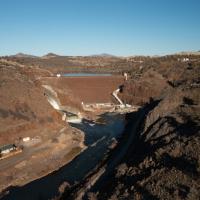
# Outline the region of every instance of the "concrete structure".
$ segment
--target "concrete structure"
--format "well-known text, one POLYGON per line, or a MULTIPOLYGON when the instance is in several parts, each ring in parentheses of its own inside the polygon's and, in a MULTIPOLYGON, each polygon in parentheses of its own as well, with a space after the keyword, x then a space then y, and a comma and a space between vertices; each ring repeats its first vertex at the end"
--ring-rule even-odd
POLYGON ((183 57, 185 58, 178 58, 178 61, 185 62, 187 62, 191 60, 187 57, 183 57))
POLYGON ((114 75, 112 76, 98 76, 84 77, 80 76, 72 77, 61 77, 57 83, 53 82, 53 80, 51 80, 52 82, 52 86, 56 84, 56 88, 58 88, 64 91, 66 91, 66 93, 70 91, 70 95, 72 99, 76 99, 78 103, 83 101, 85 104, 92 103, 111 103, 113 102, 113 98, 110 94, 117 88, 124 83, 124 81, 125 77, 121 75, 120 76, 114 75))
POLYGON ((67 117, 65 112, 64 114, 63 112, 62 119, 64 121, 66 121, 66 117, 67 117))
POLYGON ((57 94, 53 89, 51 86, 47 85, 42 85, 45 89, 44 94, 47 98, 48 102, 51 104, 54 109, 59 110, 60 110, 60 104, 59 100, 57 96, 57 94))
POLYGON ((184 62, 188 62, 189 60, 189 58, 183 58, 182 62, 183 61, 184 62))
POLYGON ((66 120, 68 123, 81 123, 82 122, 82 118, 81 118, 77 116, 68 116, 66 120))
POLYGON ((22 142, 26 142, 30 141, 30 137, 26 137, 22 139, 24 141, 22 142))
POLYGON ((119 97, 116 95, 120 92, 120 88, 119 88, 112 93, 112 94, 120 104, 122 107, 125 107, 124 103, 123 103, 119 97))
POLYGON ((63 111, 62 120, 67 122, 70 123, 81 123, 82 121, 82 116, 80 112, 79 112, 76 114, 65 111, 63 111))
POLYGON ((5 145, 1 147, 0 148, 0 155, 7 154, 11 152, 12 151, 16 150, 17 147, 13 144, 7 144, 9 145, 5 145))
POLYGON ((126 73, 124 73, 125 81, 129 80, 128 79, 128 74, 126 73))
POLYGON ((111 103, 90 103, 84 104, 83 102, 81 103, 82 105, 83 110, 88 111, 103 110, 109 110, 115 107, 115 104, 111 103))

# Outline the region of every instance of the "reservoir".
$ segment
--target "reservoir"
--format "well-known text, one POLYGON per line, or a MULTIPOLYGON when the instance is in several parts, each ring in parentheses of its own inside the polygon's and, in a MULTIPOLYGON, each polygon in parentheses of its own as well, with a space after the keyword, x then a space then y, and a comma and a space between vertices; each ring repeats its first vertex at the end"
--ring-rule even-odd
POLYGON ((63 73, 65 74, 61 74, 61 76, 68 77, 94 77, 101 76, 105 77, 108 76, 112 76, 112 74, 106 73, 103 74, 99 73, 63 73))

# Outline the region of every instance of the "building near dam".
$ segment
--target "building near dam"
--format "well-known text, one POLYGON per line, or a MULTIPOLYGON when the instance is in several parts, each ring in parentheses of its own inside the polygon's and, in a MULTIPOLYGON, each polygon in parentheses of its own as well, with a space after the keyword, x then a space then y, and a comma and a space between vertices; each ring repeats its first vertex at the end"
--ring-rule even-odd
POLYGON ((8 144, 8 145, 1 146, 0 149, 0 155, 8 154, 9 153, 16 150, 17 146, 16 148, 16 145, 12 144, 8 144))

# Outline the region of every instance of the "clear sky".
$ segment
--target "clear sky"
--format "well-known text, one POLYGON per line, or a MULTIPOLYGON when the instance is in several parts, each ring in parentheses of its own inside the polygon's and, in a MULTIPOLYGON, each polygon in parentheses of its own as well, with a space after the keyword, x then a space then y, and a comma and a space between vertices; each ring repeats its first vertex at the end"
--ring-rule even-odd
POLYGON ((124 56, 133 55, 158 55, 169 54, 181 51, 200 50, 200 0, 0 0, 0 55, 10 55, 20 52, 37 55, 41 55, 52 52, 62 55, 87 55, 105 53, 124 56))

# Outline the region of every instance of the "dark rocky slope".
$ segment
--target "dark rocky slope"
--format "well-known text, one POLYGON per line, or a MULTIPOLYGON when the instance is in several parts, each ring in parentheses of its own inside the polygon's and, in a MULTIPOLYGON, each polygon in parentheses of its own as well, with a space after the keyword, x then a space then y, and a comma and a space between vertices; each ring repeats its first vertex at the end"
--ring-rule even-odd
MULTIPOLYGON (((153 87, 148 84, 150 90, 145 97, 144 102, 150 94, 156 96, 159 90, 161 102, 153 110, 146 115, 145 121, 141 124, 140 129, 136 134, 136 138, 123 161, 116 168, 103 184, 93 193, 88 194, 88 199, 178 199, 199 199, 200 183, 200 132, 200 93, 199 82, 200 68, 197 64, 191 68, 186 64, 177 69, 176 66, 171 66, 165 71, 162 66, 159 68, 154 68, 155 71, 165 77, 170 86, 161 91, 163 85, 160 81, 153 87), (155 86, 159 89, 153 93, 151 87, 155 90, 155 86), (175 84, 169 84, 170 80, 175 84)), ((143 79, 144 75, 142 75, 141 82, 148 82, 148 78, 143 79)), ((137 93, 137 89, 133 92, 137 93)), ((142 85, 140 90, 143 90, 142 85)))
POLYGON ((182 92, 183 97, 177 97, 180 91, 178 90, 173 92, 173 96, 170 92, 168 97, 173 104, 169 105, 168 99, 161 101, 158 106, 147 115, 145 121, 141 126, 134 143, 133 148, 128 151, 126 156, 120 165, 116 168, 112 174, 98 191, 97 193, 97 199, 199 199, 199 191, 200 155, 199 157, 200 149, 200 134, 199 115, 200 111, 199 104, 191 103, 194 99, 186 97, 187 91, 182 92))

